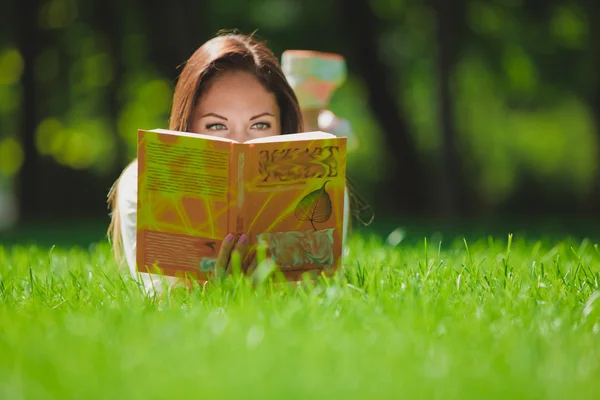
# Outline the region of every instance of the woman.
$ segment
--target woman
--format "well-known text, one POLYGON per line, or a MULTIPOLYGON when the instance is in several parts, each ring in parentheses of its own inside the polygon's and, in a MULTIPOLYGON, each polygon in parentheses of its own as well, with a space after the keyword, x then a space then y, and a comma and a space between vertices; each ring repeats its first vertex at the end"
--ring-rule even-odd
MULTIPOLYGON (((231 138, 240 142, 260 137, 303 132, 302 116, 295 93, 288 83, 275 56, 264 44, 244 35, 227 34, 215 37, 204 44, 193 54, 184 67, 175 89, 169 129, 231 138)), ((122 247, 132 276, 138 276, 135 257, 136 241, 137 161, 133 161, 124 171, 109 194, 109 202, 112 207, 112 218, 108 233, 118 258, 122 247)), ((227 235, 217 262, 217 269, 225 267, 232 251, 237 250, 243 254, 247 249, 247 237, 242 234, 235 243, 232 235, 227 235)), ((147 290, 160 289, 163 277, 169 284, 179 282, 175 278, 139 273, 147 290)), ((347 218, 344 222, 344 233, 346 230, 347 218)))

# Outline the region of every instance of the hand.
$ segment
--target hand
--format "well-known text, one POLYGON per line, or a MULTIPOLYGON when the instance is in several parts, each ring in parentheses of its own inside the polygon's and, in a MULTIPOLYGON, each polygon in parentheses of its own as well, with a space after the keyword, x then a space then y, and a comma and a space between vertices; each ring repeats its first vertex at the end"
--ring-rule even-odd
POLYGON ((234 234, 228 234, 225 238, 222 244, 215 266, 215 275, 220 276, 231 274, 233 269, 232 256, 236 251, 239 255, 239 260, 240 258, 242 272, 249 271, 255 263, 255 257, 252 257, 252 262, 248 266, 248 262, 250 258, 248 253, 249 245, 248 235, 242 234, 236 242, 234 234))

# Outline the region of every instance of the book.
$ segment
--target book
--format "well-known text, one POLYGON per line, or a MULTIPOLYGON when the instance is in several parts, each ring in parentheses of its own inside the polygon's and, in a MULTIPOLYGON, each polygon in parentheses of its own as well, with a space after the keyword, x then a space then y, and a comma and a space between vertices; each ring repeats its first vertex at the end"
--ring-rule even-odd
POLYGON ((138 134, 138 186, 136 259, 138 271, 182 277, 187 276, 204 282, 211 277, 223 241, 228 233, 248 235, 250 247, 255 249, 260 242, 266 247, 267 253, 288 280, 299 280, 305 272, 332 274, 341 265, 346 177, 346 138, 323 132, 312 132, 266 137, 241 143, 226 138, 160 129, 148 130, 139 129, 138 134))

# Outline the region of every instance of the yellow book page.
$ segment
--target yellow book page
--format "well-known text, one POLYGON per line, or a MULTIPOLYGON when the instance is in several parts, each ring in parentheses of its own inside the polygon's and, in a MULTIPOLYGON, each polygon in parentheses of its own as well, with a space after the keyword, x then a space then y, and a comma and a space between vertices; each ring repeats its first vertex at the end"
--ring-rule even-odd
POLYGON ((138 203, 137 226, 137 262, 139 271, 160 273, 172 276, 188 275, 201 280, 207 279, 219 251, 222 241, 228 232, 230 206, 236 202, 230 195, 229 184, 230 158, 232 143, 154 131, 139 130, 138 135, 138 203))
POLYGON ((346 184, 346 138, 328 138, 324 139, 271 143, 252 143, 244 152, 244 189, 242 211, 244 219, 243 228, 250 235, 251 243, 256 244, 262 241, 268 246, 268 252, 289 280, 297 280, 306 272, 333 272, 340 266, 342 253, 342 229, 344 217, 344 192, 346 184))

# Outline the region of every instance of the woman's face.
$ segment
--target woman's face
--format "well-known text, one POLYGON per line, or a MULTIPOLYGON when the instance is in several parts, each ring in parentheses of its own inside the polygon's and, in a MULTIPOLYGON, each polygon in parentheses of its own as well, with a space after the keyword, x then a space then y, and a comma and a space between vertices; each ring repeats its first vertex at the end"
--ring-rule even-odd
POLYGON ((255 76, 248 72, 242 71, 229 71, 216 76, 199 99, 193 113, 191 132, 229 138, 241 142, 257 138, 281 134, 280 111, 274 94, 265 89, 255 76))

